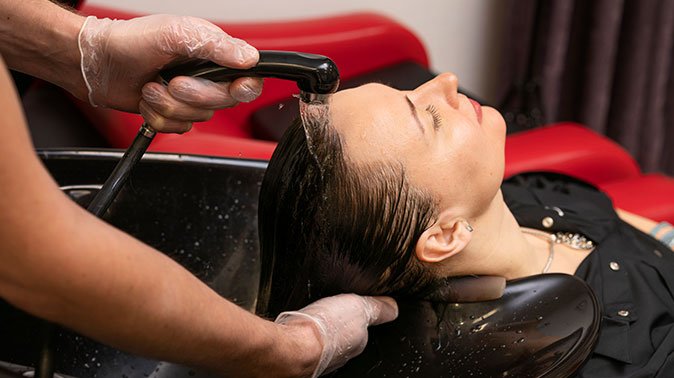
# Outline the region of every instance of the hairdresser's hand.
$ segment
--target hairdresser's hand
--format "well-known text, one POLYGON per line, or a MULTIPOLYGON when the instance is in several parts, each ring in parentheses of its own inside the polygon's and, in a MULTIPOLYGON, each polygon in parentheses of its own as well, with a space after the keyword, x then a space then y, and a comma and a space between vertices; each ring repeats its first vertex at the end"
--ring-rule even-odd
POLYGON ((319 300, 298 311, 284 312, 277 317, 276 322, 282 324, 291 325, 295 322, 300 323, 308 320, 313 323, 323 346, 323 350, 317 367, 314 372, 313 377, 329 372, 344 365, 350 359, 361 353, 367 344, 368 336, 367 327, 391 321, 397 317, 398 313, 397 305, 393 299, 386 297, 365 297, 353 294, 343 294, 319 300))
POLYGON ((213 110, 233 106, 240 102, 250 102, 260 94, 263 80, 255 78, 239 78, 230 83, 214 83, 201 79, 182 77, 173 78, 167 88, 155 82, 160 69, 175 60, 183 60, 192 58, 207 59, 220 65, 236 68, 247 68, 255 65, 259 58, 258 51, 242 40, 231 37, 216 26, 199 18, 165 15, 155 15, 127 20, 117 20, 88 18, 81 30, 79 40, 82 56, 82 71, 89 90, 89 101, 94 104, 132 112, 139 112, 158 132, 184 132, 190 130, 192 122, 208 120, 212 115, 213 110))

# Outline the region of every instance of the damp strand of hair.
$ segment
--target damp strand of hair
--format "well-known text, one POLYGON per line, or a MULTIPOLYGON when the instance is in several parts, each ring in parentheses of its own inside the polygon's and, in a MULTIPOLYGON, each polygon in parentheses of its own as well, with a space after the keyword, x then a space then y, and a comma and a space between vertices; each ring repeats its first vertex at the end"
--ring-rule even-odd
POLYGON ((308 150, 318 167, 322 180, 325 172, 324 164, 327 162, 322 159, 329 159, 329 156, 325 156, 319 157, 319 153, 317 150, 317 146, 325 135, 326 131, 325 129, 329 124, 329 105, 326 103, 309 103, 299 100, 300 117, 307 141, 308 150))

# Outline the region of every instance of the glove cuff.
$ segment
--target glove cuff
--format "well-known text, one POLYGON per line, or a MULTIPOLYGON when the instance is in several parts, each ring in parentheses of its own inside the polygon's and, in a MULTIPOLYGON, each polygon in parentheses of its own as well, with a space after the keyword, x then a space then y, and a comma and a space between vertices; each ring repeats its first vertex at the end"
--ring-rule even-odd
POLYGON ((312 378, 318 377, 326 370, 333 358, 334 352, 334 348, 327 342, 326 337, 327 331, 321 321, 310 315, 297 311, 287 311, 279 314, 275 320, 275 323, 282 324, 286 324, 292 321, 293 318, 302 318, 311 321, 318 329, 323 345, 321 355, 317 366, 312 375, 312 378))
POLYGON ((78 35, 78 46, 81 57, 80 65, 82 76, 88 91, 88 98, 89 102, 92 106, 97 107, 95 97, 101 96, 105 97, 108 90, 109 76, 109 72, 104 65, 105 61, 103 48, 110 33, 110 26, 114 21, 107 18, 103 19, 99 19, 94 16, 88 16, 83 23, 78 35))

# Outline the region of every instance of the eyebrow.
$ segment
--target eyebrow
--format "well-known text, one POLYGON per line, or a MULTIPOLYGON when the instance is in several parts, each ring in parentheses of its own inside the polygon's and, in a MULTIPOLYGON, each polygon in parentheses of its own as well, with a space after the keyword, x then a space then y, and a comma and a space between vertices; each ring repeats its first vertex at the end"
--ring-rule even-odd
POLYGON ((424 127, 419 118, 416 106, 406 94, 405 97, 407 103, 408 103, 411 113, 417 124, 422 133, 425 133, 424 127))

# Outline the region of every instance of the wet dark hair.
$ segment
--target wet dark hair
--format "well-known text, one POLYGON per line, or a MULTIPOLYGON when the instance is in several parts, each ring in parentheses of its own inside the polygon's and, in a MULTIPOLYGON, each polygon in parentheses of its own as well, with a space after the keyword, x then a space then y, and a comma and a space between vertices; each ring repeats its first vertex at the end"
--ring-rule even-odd
POLYGON ((275 316, 282 311, 298 309, 322 297, 349 292, 365 295, 391 295, 397 297, 420 296, 434 285, 435 279, 429 268, 415 258, 414 250, 417 240, 434 219, 436 209, 435 202, 431 195, 411 186, 406 178, 403 163, 397 162, 355 163, 345 156, 342 141, 327 117, 323 119, 305 120, 310 131, 308 139, 300 119, 295 120, 283 136, 270 161, 262 184, 259 203, 259 229, 262 264, 261 279, 257 312, 262 315, 275 316))

